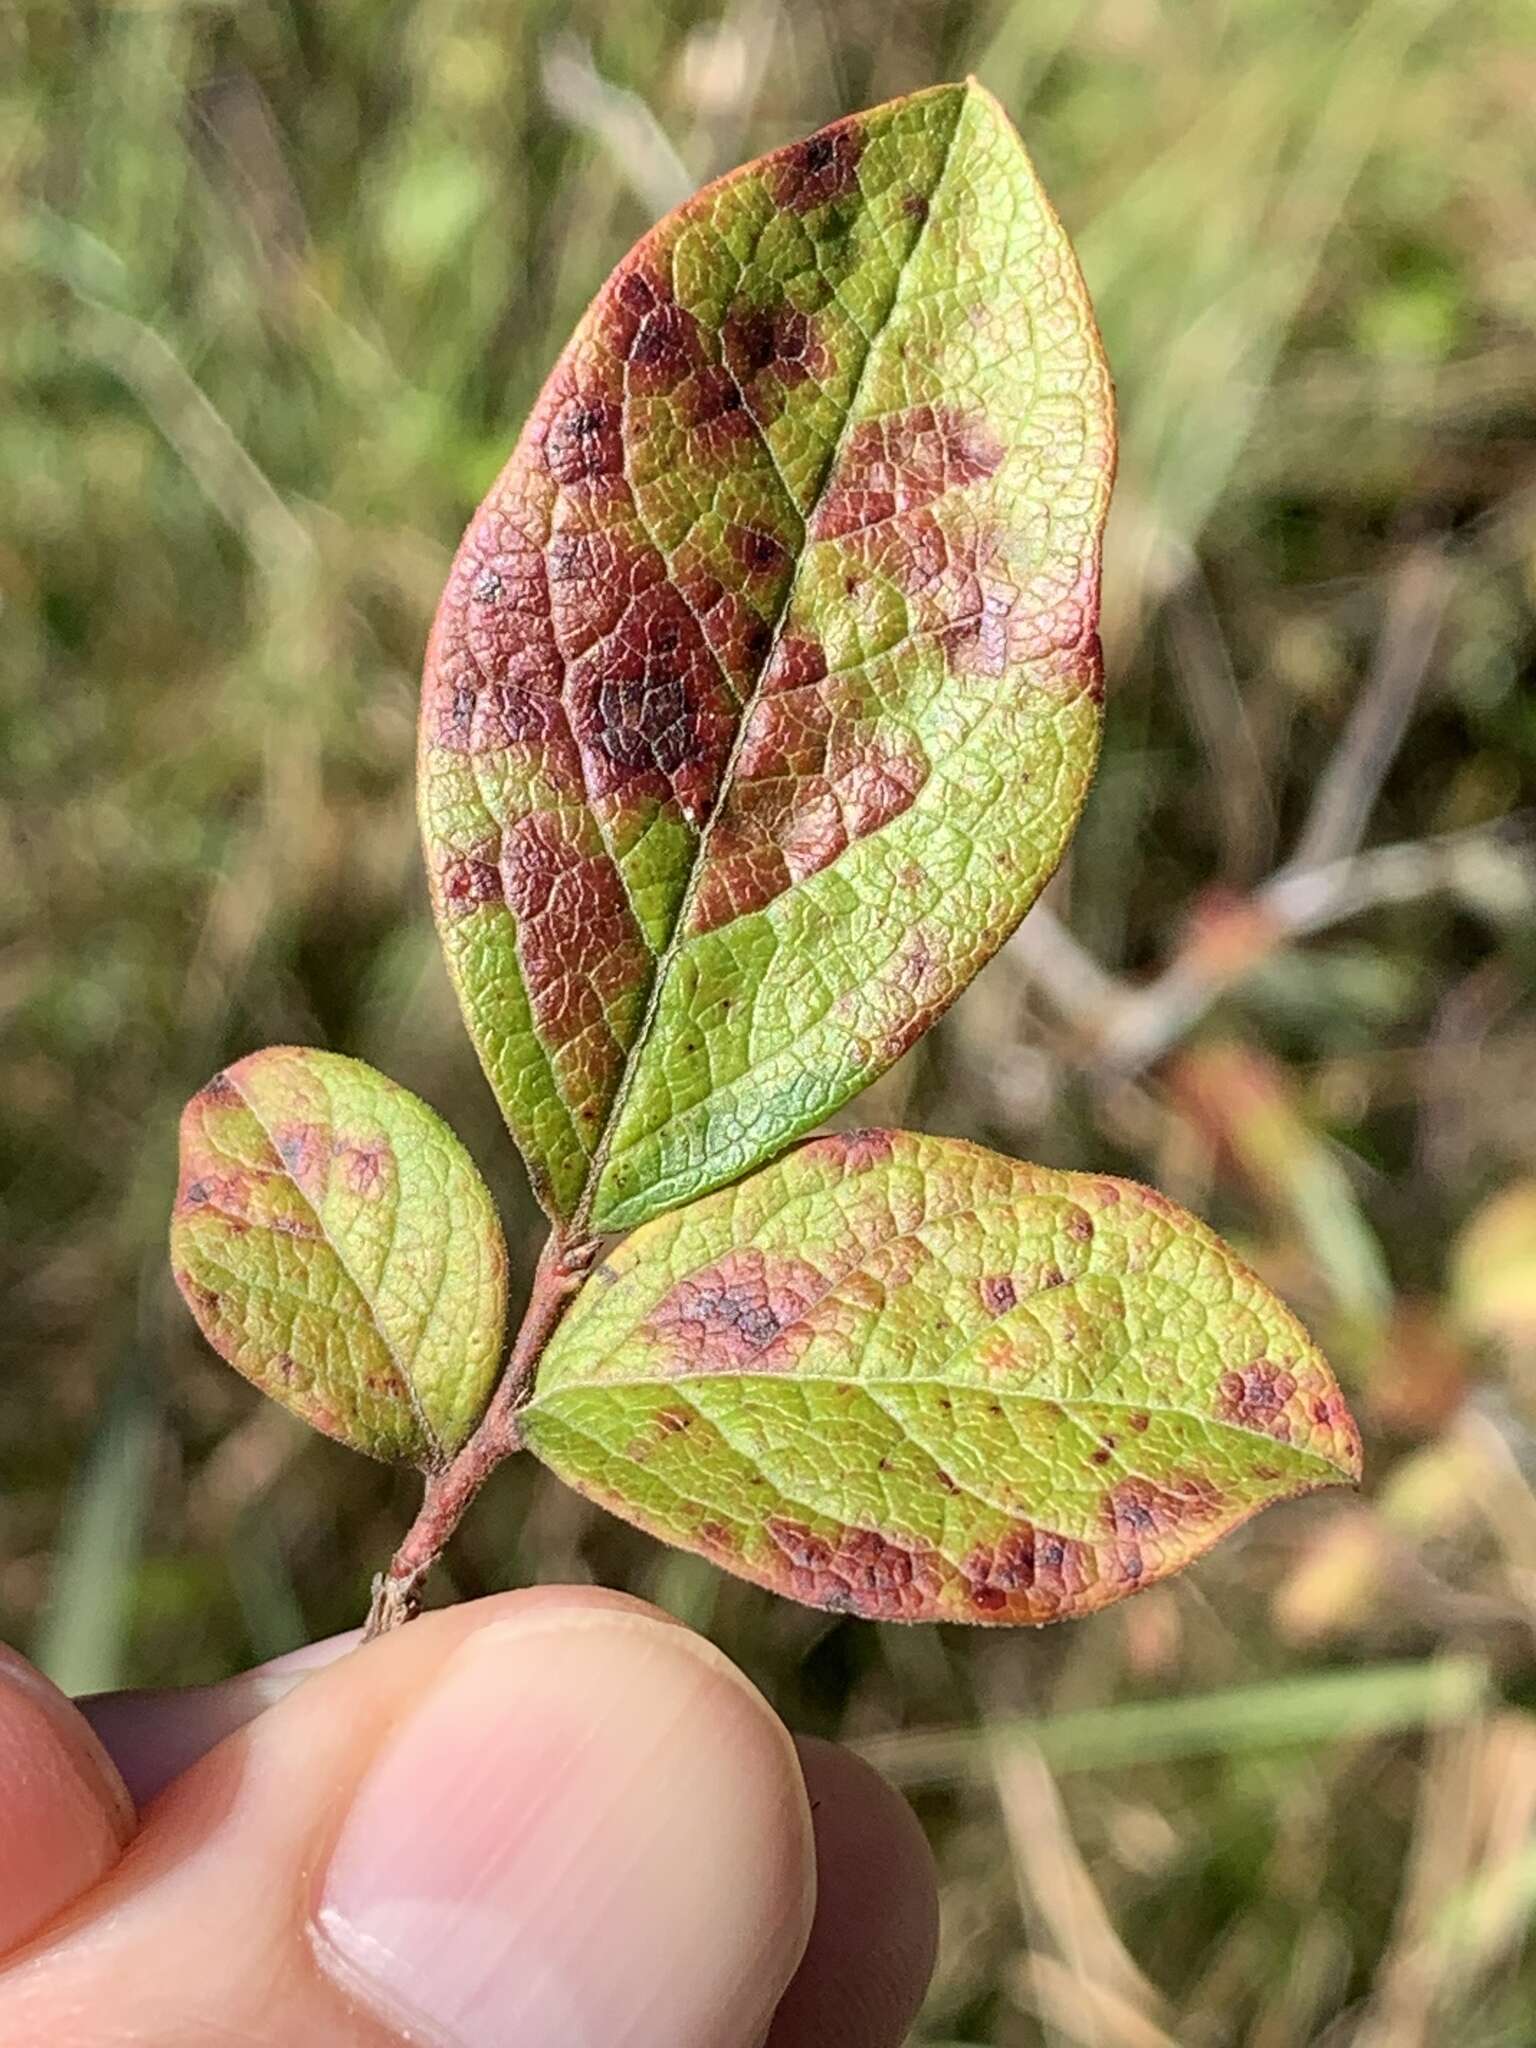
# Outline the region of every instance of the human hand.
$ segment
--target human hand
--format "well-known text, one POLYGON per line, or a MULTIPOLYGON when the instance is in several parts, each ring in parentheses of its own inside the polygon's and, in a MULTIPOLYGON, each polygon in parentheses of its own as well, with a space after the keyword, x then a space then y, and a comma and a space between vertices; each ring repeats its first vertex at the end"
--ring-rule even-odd
POLYGON ((905 1805, 866 1765, 830 1744, 792 1740, 755 1689, 710 1645, 641 1602, 601 1591, 548 1588, 438 1611, 359 1650, 345 1638, 213 1688, 100 1698, 80 1713, 15 1655, 0 1649, 0 2038, 11 2048, 211 2048, 400 2048, 898 2048, 932 1965, 936 1899, 927 1848, 905 1805))

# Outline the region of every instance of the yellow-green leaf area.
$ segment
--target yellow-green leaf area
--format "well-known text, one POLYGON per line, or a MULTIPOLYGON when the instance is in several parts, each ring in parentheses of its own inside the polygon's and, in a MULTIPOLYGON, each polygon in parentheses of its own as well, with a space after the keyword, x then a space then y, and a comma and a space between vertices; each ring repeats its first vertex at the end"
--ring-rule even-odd
POLYGON ((1114 462, 1110 382, 1073 252, 1010 122, 974 84, 939 87, 840 122, 712 184, 661 223, 617 266, 557 364, 509 463, 465 534, 434 629, 423 693, 419 792, 434 911, 468 1026, 546 1207, 577 1232, 626 1229, 761 1165, 874 1078, 936 1019, 1027 910, 1066 848, 1092 773, 1100 728, 1099 547, 1114 462))
POLYGON ((224 1069, 189 1102, 182 1119, 180 1173, 170 1233, 174 1278, 210 1344, 248 1379, 317 1428, 375 1457, 436 1470, 463 1444, 482 1414, 497 1377, 505 1315, 507 1253, 488 1191, 460 1142, 423 1102, 359 1061, 314 1049, 274 1047, 224 1069))
POLYGON ((1359 1477, 1359 1437, 1330 1368, 1293 1314, 1208 1228, 1154 1191, 1115 1178, 1026 1166, 961 1141, 874 1131, 815 1140, 737 1186, 645 1225, 597 1267, 553 1340, 523 1419, 528 1444, 571 1485, 657 1536, 809 1604, 876 1619, 1038 1623, 1090 1612, 1176 1571, 1266 1504, 1359 1477))

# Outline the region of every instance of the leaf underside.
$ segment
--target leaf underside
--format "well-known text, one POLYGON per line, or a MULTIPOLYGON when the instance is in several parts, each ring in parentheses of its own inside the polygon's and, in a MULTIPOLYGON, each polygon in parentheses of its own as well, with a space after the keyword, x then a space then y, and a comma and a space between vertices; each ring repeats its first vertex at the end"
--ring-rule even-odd
POLYGON ((359 1061, 312 1049, 276 1048, 254 1054, 222 1072, 188 1103, 181 1124, 181 1169, 170 1234, 174 1277, 210 1344, 257 1386, 317 1428, 373 1456, 435 1469, 451 1457, 479 1420, 496 1378, 505 1318, 506 1252, 489 1194, 460 1142, 424 1103, 359 1061))
POLYGON ((1114 456, 1110 387, 1077 264, 1012 128, 992 98, 974 85, 940 87, 839 123, 711 185, 663 222, 617 267, 557 364, 513 455, 462 541, 431 639, 423 695, 419 795, 434 911, 470 1032, 542 1199, 557 1221, 602 1232, 628 1227, 745 1172, 821 1121, 919 1037, 1014 926, 1061 857, 1089 781, 1099 734, 1098 551, 1114 456))
POLYGON ((657 1536, 812 1605, 877 1619, 1037 1623, 1088 1613, 1177 1570, 1265 1504, 1359 1477, 1359 1438, 1329 1367, 1294 1317, 1208 1228, 1156 1193, 1126 1181, 1022 1165, 961 1141, 869 1131, 812 1141, 741 1185, 646 1225, 598 1267, 557 1332, 522 1420, 529 1446, 571 1485, 657 1536))

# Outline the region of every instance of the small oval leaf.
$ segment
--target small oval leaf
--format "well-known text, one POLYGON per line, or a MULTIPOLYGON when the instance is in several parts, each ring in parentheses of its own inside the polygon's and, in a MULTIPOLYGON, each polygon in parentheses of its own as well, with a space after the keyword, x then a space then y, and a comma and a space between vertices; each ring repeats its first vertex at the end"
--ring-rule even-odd
POLYGON ((1006 115, 975 83, 936 88, 843 121, 714 183, 662 222, 620 264, 579 326, 458 553, 428 648, 422 714, 419 793, 434 912, 468 1026, 546 1208, 581 1231, 626 1229, 759 1165, 873 1079, 932 1023, 1020 919, 1062 856, 1094 768, 1100 721, 1099 548, 1115 448, 1109 379, 1075 257, 1006 115))
POLYGON ((645 1226, 597 1268, 553 1339, 523 1421, 528 1445, 571 1485, 654 1534, 808 1604, 879 1619, 1038 1623, 1087 1613, 1180 1568, 1265 1504, 1359 1477, 1359 1436, 1328 1366, 1295 1318, 1210 1230, 1156 1192, 1118 1179, 1025 1166, 961 1141, 876 1131, 818 1139, 740 1185, 645 1226))
POLYGON ((359 1061, 310 1048, 274 1048, 246 1057, 218 1075, 188 1103, 181 1122, 181 1169, 170 1233, 175 1281, 212 1346, 249 1379, 317 1428, 374 1457, 437 1469, 466 1441, 496 1382, 505 1317, 507 1252, 487 1188, 457 1138, 421 1100, 359 1061))

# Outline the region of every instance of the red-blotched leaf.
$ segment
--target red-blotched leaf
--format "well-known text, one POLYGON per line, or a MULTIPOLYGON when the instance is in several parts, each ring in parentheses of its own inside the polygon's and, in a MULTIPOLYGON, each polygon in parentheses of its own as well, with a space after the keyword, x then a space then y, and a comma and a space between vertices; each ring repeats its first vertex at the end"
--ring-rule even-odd
POLYGON ((546 1207, 578 1228, 623 1229, 750 1169, 811 1128, 912 1044, 1016 924, 1061 856, 1091 775, 1099 731, 1098 554, 1114 456, 1110 384, 1072 250, 1002 109, 973 84, 941 87, 851 118, 731 174, 670 215, 623 260, 582 321, 459 551, 430 642, 421 723, 420 800, 434 911, 470 1031, 546 1207))
POLYGON ((657 1535, 806 1603, 877 1619, 1039 1623, 1097 1609, 1181 1567, 1265 1504, 1359 1477, 1360 1440, 1329 1368, 1296 1319, 1211 1231, 1156 1192, 1118 1179, 1025 1166, 956 1140, 872 1131, 814 1141, 739 1185, 644 1226, 596 1269, 548 1349, 523 1425, 531 1448, 577 1489, 657 1535))
POLYGON ((438 1469, 461 1446, 479 1419, 495 1383, 505 1316, 506 1254, 499 1223, 481 1177, 456 1137, 418 1098, 358 1061, 311 1049, 277 1048, 250 1055, 218 1075, 187 1105, 181 1124, 181 1169, 170 1236, 175 1279, 209 1342, 248 1378, 315 1427, 373 1456, 438 1469))

